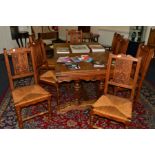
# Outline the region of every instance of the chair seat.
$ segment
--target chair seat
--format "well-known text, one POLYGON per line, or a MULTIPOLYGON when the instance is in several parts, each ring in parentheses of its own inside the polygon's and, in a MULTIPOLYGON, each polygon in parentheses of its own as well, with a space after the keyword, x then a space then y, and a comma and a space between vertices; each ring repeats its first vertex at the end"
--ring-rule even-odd
POLYGON ((50 83, 53 84, 53 83, 57 83, 57 80, 54 72, 50 70, 44 73, 40 76, 40 81, 49 83, 50 85, 50 83))
POLYGON ((124 122, 125 121, 129 121, 130 118, 131 120, 132 114, 132 102, 129 100, 125 98, 120 97, 112 95, 105 95, 101 96, 92 106, 93 106, 93 112, 99 114, 100 114, 107 117, 119 120, 124 122))
POLYGON ((32 104, 34 102, 35 104, 37 100, 38 102, 46 99, 46 98, 51 96, 49 92, 48 92, 38 85, 32 85, 30 86, 26 86, 19 88, 14 89, 12 92, 12 94, 15 106, 20 105, 22 106, 24 104, 25 106, 26 102, 28 105, 28 103, 32 104))

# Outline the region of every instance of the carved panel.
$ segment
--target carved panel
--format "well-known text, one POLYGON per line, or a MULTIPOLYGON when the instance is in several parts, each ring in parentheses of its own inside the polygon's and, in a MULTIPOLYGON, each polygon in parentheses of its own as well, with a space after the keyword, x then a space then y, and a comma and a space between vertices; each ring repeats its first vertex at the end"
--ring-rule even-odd
POLYGON ((68 33, 68 34, 70 37, 70 43, 81 43, 82 41, 82 31, 72 30, 71 29, 68 33))
POLYGON ((139 49, 138 50, 136 58, 137 57, 142 57, 140 71, 140 73, 144 73, 143 72, 145 68, 145 64, 147 63, 147 59, 149 52, 149 48, 148 47, 144 45, 140 45, 139 49))
POLYGON ((19 75, 24 73, 28 73, 30 72, 29 69, 28 59, 27 52, 22 51, 18 51, 17 49, 15 50, 14 48, 11 52, 13 65, 14 67, 14 71, 15 75, 19 75))
POLYGON ((113 82, 114 82, 122 84, 129 84, 130 77, 132 66, 132 61, 128 60, 116 59, 115 64, 113 78, 113 82))

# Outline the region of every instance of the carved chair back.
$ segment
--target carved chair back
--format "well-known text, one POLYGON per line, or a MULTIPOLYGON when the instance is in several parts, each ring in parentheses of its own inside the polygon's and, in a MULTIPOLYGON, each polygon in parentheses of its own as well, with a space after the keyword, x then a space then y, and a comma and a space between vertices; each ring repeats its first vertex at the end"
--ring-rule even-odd
POLYGON ((116 50, 117 45, 118 41, 122 39, 124 37, 118 33, 115 32, 113 37, 111 50, 114 51, 116 50))
POLYGON ((126 54, 127 48, 128 48, 129 40, 130 39, 123 38, 121 39, 119 39, 117 43, 116 48, 114 52, 114 54, 126 54))
POLYGON ((35 34, 34 33, 30 35, 29 36, 29 45, 32 44, 35 40, 35 34))
POLYGON ((154 55, 154 49, 149 48, 147 45, 141 44, 140 44, 138 49, 137 52, 136 57, 142 57, 141 68, 140 67, 140 72, 141 76, 143 73, 144 75, 145 76, 149 66, 150 62, 154 55))
POLYGON ((138 84, 137 93, 137 97, 135 98, 138 98, 140 94, 140 92, 142 85, 143 82, 147 73, 149 65, 150 65, 151 60, 154 56, 154 50, 153 48, 149 48, 147 45, 141 44, 140 44, 138 49, 136 57, 139 58, 137 57, 141 57, 142 59, 140 70, 139 75, 138 84))
POLYGON ((35 66, 38 71, 40 70, 38 69, 42 69, 41 68, 44 64, 45 66, 48 70, 48 65, 46 53, 45 49, 44 45, 45 46, 42 40, 40 39, 36 40, 30 45, 31 50, 33 51, 34 55, 35 66))
POLYGON ((154 48, 155 46, 155 29, 153 27, 152 29, 151 27, 150 32, 148 40, 147 45, 154 48))
POLYGON ((37 80, 35 67, 34 60, 34 56, 32 52, 29 48, 17 48, 15 49, 10 49, 8 52, 5 48, 4 50, 4 54, 6 66, 8 74, 10 86, 11 90, 14 90, 14 80, 30 76, 34 76, 34 80, 36 84, 37 82, 37 80), (11 56, 11 61, 9 61, 9 57, 11 56), (12 70, 11 63, 12 62, 13 69, 12 70))
POLYGON ((136 84, 138 77, 139 70, 140 68, 141 58, 135 58, 131 56, 127 56, 123 54, 119 55, 110 54, 109 57, 107 67, 107 69, 105 81, 105 86, 104 93, 107 94, 108 89, 108 85, 111 85, 119 87, 126 88, 131 90, 131 94, 130 99, 132 100, 134 96, 136 84), (132 76, 133 63, 134 65, 136 62, 136 71, 134 72, 134 76, 132 76))
POLYGON ((66 33, 66 43, 70 42, 71 44, 75 44, 82 43, 82 37, 83 39, 82 35, 82 31, 80 31, 72 29, 73 30, 67 30, 66 33))

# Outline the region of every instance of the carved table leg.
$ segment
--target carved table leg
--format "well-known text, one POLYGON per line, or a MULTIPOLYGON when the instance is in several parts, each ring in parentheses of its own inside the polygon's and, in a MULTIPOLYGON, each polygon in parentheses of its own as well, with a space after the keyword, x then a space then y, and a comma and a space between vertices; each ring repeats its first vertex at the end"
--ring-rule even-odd
POLYGON ((102 80, 100 80, 99 89, 99 96, 103 95, 103 94, 104 90, 103 92, 104 88, 104 81, 102 80))
POLYGON ((80 86, 79 81, 75 81, 74 87, 75 91, 75 101, 78 105, 80 102, 80 86))
POLYGON ((81 94, 80 94, 84 100, 84 101, 88 101, 89 100, 88 95, 85 89, 84 88, 84 83, 81 82, 81 86, 80 91, 81 94))

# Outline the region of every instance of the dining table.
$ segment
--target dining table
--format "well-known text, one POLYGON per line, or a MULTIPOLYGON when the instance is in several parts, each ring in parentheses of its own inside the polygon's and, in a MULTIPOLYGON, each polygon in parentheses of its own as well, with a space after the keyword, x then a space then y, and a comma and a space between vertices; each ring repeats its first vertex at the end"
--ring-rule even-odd
MULTIPOLYGON (((71 51, 70 44, 68 43, 55 43, 54 46, 54 59, 56 62, 55 68, 55 72, 58 83, 67 82, 74 82, 74 89, 75 99, 73 104, 69 104, 71 105, 81 106, 85 104, 87 102, 85 101, 81 101, 81 95, 84 94, 86 95, 81 88, 81 81, 99 81, 99 89, 98 87, 99 94, 98 92, 99 95, 103 94, 104 84, 105 77, 106 73, 106 66, 108 60, 109 54, 109 52, 108 51, 98 52, 92 52, 91 48, 89 53, 84 53, 78 52, 80 53, 74 53, 71 51), (92 60, 91 62, 83 61, 78 62, 79 69, 72 69, 68 68, 66 64, 64 63, 57 62, 58 58, 61 57, 70 57, 68 58, 77 57, 81 57, 84 56, 89 56, 92 60), (61 47, 68 47, 69 49, 69 53, 64 54, 59 54, 57 53, 57 49, 61 47), (94 63, 92 63, 96 61, 99 61, 103 63, 105 66, 103 67, 94 67, 94 63)), ((99 44, 97 43, 83 43, 89 47, 90 44, 99 44)), ((88 104, 93 102, 89 101, 88 100, 88 104)))

